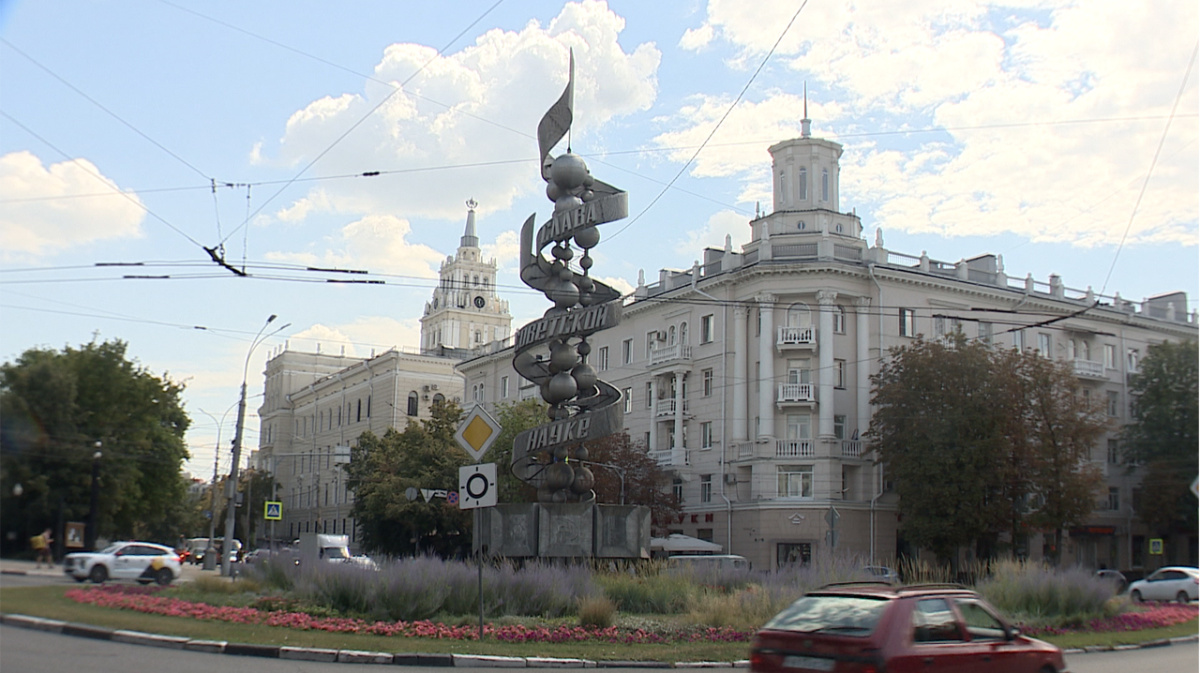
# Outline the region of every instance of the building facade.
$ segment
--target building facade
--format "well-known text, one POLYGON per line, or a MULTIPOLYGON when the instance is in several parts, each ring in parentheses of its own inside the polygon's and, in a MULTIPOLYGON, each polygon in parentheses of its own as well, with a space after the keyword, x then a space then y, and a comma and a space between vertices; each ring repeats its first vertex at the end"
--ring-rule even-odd
POLYGON ((284 544, 307 532, 347 534, 356 550, 358 534, 352 516, 353 492, 347 489, 341 464, 349 460, 350 448, 364 431, 381 437, 389 428, 404 429, 410 422, 430 419, 433 404, 444 401, 464 402, 463 378, 453 368, 469 351, 463 346, 478 338, 507 337, 512 326, 507 303, 494 296, 496 261, 482 262, 475 232, 474 202, 469 202, 468 222, 457 253, 442 263, 438 285, 422 319, 421 352, 406 352, 395 349, 367 358, 283 350, 269 358, 265 370, 265 397, 259 410, 261 442, 251 460, 258 469, 273 473, 280 488, 274 499, 282 502, 282 518, 267 535, 284 544))
MULTIPOLYGON (((1061 279, 1009 278, 1000 256, 987 254, 950 263, 888 250, 879 231, 869 245, 857 215, 841 211, 838 191, 840 144, 812 137, 804 119, 802 137, 772 145, 773 211, 749 221, 750 239, 736 252, 728 238, 723 249, 706 249, 690 270, 661 270, 656 283, 640 278, 619 326, 590 337, 592 366, 624 393, 626 431, 677 476, 673 487, 684 503, 685 514, 670 530, 721 543, 726 552, 747 556, 757 568, 777 568, 833 549, 886 563, 897 555, 899 523, 896 499, 885 472, 864 449, 861 437, 871 423, 870 378, 889 349, 961 330, 969 337, 1004 347, 1029 349, 1070 362, 1084 394, 1105 400, 1115 426, 1092 454, 1107 480, 1091 522, 1071 533, 1066 559, 1087 565, 1127 568, 1163 563, 1146 557, 1146 537, 1130 508, 1139 477, 1119 466, 1118 428, 1129 421, 1128 378, 1151 343, 1197 338, 1197 315, 1187 313, 1185 293, 1166 294, 1137 303, 1066 287, 1061 279)), ((512 349, 493 346, 458 366, 476 400, 490 407, 538 395, 511 367, 512 349)), ((1195 550, 1195 538, 1173 548, 1195 550)), ((1029 556, 1041 557, 1040 540, 1029 556)))

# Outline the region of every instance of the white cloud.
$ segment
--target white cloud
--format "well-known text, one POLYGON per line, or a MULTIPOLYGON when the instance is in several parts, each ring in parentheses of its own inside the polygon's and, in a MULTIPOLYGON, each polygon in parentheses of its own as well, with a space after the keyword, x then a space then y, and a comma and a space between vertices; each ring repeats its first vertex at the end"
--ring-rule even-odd
POLYGON ((417 318, 399 320, 384 316, 363 316, 351 323, 336 325, 315 324, 289 337, 289 342, 301 342, 305 351, 316 351, 319 345, 320 352, 365 358, 374 353, 378 355, 391 348, 413 351, 420 347, 420 324, 417 318))
POLYGON ((328 175, 383 170, 381 177, 324 184, 322 199, 306 197, 306 202, 285 208, 283 212, 297 216, 315 210, 358 213, 401 212, 408 217, 457 218, 464 185, 486 210, 504 210, 519 195, 542 187, 537 177, 536 141, 531 138, 543 113, 558 98, 566 79, 569 47, 576 53, 575 139, 617 117, 648 108, 655 98, 660 52, 651 44, 641 44, 626 53, 617 40, 625 24, 604 2, 568 3, 547 27, 533 20, 519 31, 490 30, 477 38, 474 44, 456 53, 439 56, 428 46, 398 43, 386 48, 373 79, 404 84, 402 92, 371 80, 362 92, 325 96, 291 115, 275 159, 291 166, 304 165, 332 146, 313 169, 328 175))
MULTIPOLYGON (((1174 29, 1197 24, 1196 3, 1163 2, 1131 15, 1122 4, 1025 1, 965 4, 951 0, 919 0, 898 4, 884 0, 863 0, 852 5, 818 2, 807 7, 773 57, 797 72, 797 81, 809 81, 813 134, 838 140, 835 132, 856 133, 942 127, 944 132, 872 137, 868 142, 848 135, 841 173, 842 203, 870 212, 866 226, 951 236, 1014 233, 1035 241, 1064 242, 1083 247, 1120 243, 1128 228, 1128 242, 1197 245, 1197 115, 1200 103, 1194 83, 1187 86, 1173 122, 1143 198, 1138 200, 1194 46, 1194 33, 1174 29)), ((798 91, 767 91, 755 101, 743 101, 691 170, 695 176, 737 176, 746 186, 739 200, 760 200, 770 190, 760 146, 796 135, 798 91), (766 139, 755 148, 719 145, 725 137, 766 139)), ((704 29, 742 51, 742 65, 757 64, 796 8, 783 0, 750 4, 729 0, 710 0, 704 29)), ((693 146, 706 136, 729 102, 702 97, 678 113, 674 128, 654 139, 663 147, 693 146)), ((678 150, 671 157, 682 161, 691 150, 678 150)))
POLYGON ((623 278, 608 276, 596 276, 596 280, 605 284, 615 289, 623 295, 627 295, 634 292, 635 286, 623 278))
POLYGON ((704 24, 699 28, 686 30, 679 42, 679 46, 685 50, 694 51, 698 51, 709 45, 713 40, 715 36, 713 27, 709 24, 704 24))
POLYGON ((498 267, 504 268, 518 261, 520 246, 519 233, 515 230, 508 230, 500 233, 492 244, 485 243, 481 245, 481 252, 484 259, 496 259, 498 267))
POLYGON ((298 251, 277 251, 266 255, 268 260, 328 267, 363 269, 376 273, 385 273, 433 279, 437 277, 437 269, 444 258, 442 253, 426 245, 409 243, 406 239, 411 233, 411 225, 407 220, 387 215, 370 215, 346 225, 335 234, 314 244, 310 250, 298 251))
POLYGON ((724 249, 726 236, 730 237, 731 245, 736 250, 750 238, 750 230, 747 217, 743 214, 728 210, 723 210, 713 214, 703 228, 687 232, 687 238, 678 242, 675 248, 676 252, 683 255, 696 255, 706 247, 724 249))
POLYGON ((103 176, 95 165, 83 158, 45 166, 39 158, 26 150, 0 156, 0 200, 5 202, 0 212, 0 256, 7 261, 22 259, 28 260, 103 240, 142 237, 141 226, 145 213, 136 194, 126 192, 123 197, 115 181, 103 176))

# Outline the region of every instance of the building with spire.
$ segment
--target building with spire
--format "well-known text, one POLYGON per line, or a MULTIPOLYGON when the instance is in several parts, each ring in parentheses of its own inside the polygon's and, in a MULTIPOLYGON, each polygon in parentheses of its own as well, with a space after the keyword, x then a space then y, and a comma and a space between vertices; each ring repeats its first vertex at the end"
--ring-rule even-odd
POLYGON ((340 464, 349 460, 349 447, 367 430, 380 437, 391 427, 402 431, 409 422, 429 419, 434 404, 446 400, 462 403, 465 397, 462 377, 455 370, 455 365, 470 354, 470 348, 508 337, 512 325, 507 303, 495 294, 496 261, 483 261, 476 232, 475 201, 468 201, 467 223, 456 254, 442 263, 439 282, 426 306, 419 349, 394 349, 367 358, 292 350, 287 346, 271 355, 266 365, 264 401, 258 411, 260 422, 259 445, 251 460, 257 469, 273 473, 280 486, 273 499, 282 502, 282 516, 272 536, 269 526, 255 531, 259 541, 272 538, 285 544, 305 532, 348 534, 354 547, 358 536, 350 511, 354 494, 347 489, 340 464))
MULTIPOLYGON (((917 337, 940 338, 961 329, 967 337, 1005 348, 1030 349, 1068 363, 1085 394, 1105 401, 1114 425, 1090 456, 1106 479, 1087 524, 1071 530, 1062 561, 1092 567, 1147 569, 1166 563, 1195 565, 1196 538, 1167 541, 1170 557, 1150 556, 1149 531, 1133 514, 1132 504, 1141 476, 1119 464, 1119 428, 1130 420, 1128 378, 1151 343, 1197 339, 1197 315, 1188 313, 1186 293, 1167 293, 1137 303, 1068 287, 1057 274, 1043 280, 1009 277, 999 254, 982 254, 948 262, 886 249, 880 229, 869 243, 855 211, 844 212, 839 200, 840 144, 812 136, 806 113, 800 137, 770 146, 774 208, 749 220, 744 243, 706 249, 689 270, 660 270, 655 283, 640 274, 636 290, 626 303, 620 325, 592 336, 589 360, 603 378, 623 391, 625 431, 675 474, 674 489, 686 512, 668 530, 710 540, 766 569, 807 561, 825 550, 886 564, 905 551, 895 494, 887 473, 861 441, 872 417, 870 378, 890 349, 907 345, 917 337)), ((489 406, 538 395, 533 386, 508 386, 516 377, 511 348, 477 356, 458 365, 478 400, 489 406)), ((1020 553, 1042 559, 1048 541, 1038 533, 1020 553)))

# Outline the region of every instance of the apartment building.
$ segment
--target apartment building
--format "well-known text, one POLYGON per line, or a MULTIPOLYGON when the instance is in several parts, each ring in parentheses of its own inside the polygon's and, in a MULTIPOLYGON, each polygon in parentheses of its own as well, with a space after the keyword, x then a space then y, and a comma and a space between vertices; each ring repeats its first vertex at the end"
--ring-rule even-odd
MULTIPOLYGON (((878 229, 869 243, 857 214, 843 211, 839 200, 840 144, 811 136, 808 119, 800 137, 772 145, 773 209, 749 221, 749 238, 736 251, 728 237, 723 249, 706 249, 690 270, 661 270, 655 283, 640 277, 619 326, 590 337, 592 366, 624 393, 625 429, 675 475, 674 487, 686 512, 671 530, 712 541, 766 569, 806 560, 830 548, 883 562, 896 557, 900 516, 885 470, 865 451, 861 437, 871 423, 870 377, 890 348, 961 329, 967 336, 1003 347, 1030 349, 1071 363, 1083 393, 1105 400, 1116 428, 1129 421, 1129 377, 1151 343, 1197 338, 1197 315, 1187 313, 1187 295, 1179 291, 1136 302, 1067 287, 1061 278, 1009 277, 1000 255, 984 254, 949 262, 888 250, 878 229)), ((1089 565, 1128 568, 1162 563, 1147 557, 1146 534, 1130 508, 1139 477, 1120 466, 1116 431, 1095 447, 1092 458, 1103 470, 1107 481, 1089 525, 1071 531, 1066 560, 1089 565)), ((473 399, 489 407, 538 395, 511 367, 512 349, 493 343, 458 365, 473 399)), ((1028 552, 1033 559, 1042 555, 1039 539, 1028 552)), ((1194 537, 1176 548, 1197 548, 1194 537)))

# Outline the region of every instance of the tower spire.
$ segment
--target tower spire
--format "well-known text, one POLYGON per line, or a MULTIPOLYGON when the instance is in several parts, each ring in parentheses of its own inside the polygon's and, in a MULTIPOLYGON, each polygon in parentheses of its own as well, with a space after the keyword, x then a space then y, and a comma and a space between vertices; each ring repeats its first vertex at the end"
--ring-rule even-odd
POLYGON ((475 216, 475 209, 478 204, 473 198, 466 201, 468 211, 465 231, 460 241, 460 247, 466 247, 479 248, 479 243, 476 233, 475 216))
POLYGON ((804 86, 803 118, 801 122, 802 127, 801 132, 801 137, 806 138, 811 137, 811 121, 808 117, 807 104, 807 85, 805 81, 804 86))

